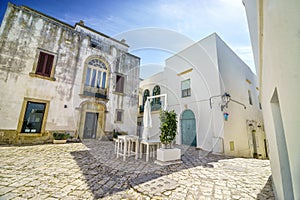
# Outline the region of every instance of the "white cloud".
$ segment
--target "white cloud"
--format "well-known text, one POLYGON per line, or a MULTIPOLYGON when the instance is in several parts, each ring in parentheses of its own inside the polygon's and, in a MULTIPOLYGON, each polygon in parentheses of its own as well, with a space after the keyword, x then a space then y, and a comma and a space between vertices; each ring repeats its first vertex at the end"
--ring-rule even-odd
POLYGON ((148 49, 146 48, 158 49, 169 52, 176 53, 186 47, 196 42, 192 40, 186 36, 175 31, 166 29, 158 28, 142 28, 140 29, 136 29, 125 32, 122 33, 114 36, 115 38, 120 39, 125 38, 128 44, 130 44, 130 47, 132 51, 138 49, 148 49))

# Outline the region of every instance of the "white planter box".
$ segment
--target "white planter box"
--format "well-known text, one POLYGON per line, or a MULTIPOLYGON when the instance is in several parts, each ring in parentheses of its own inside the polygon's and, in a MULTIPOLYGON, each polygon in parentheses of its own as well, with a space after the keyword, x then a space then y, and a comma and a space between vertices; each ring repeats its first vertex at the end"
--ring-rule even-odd
POLYGON ((162 165, 166 165, 182 163, 181 158, 181 149, 176 148, 168 149, 163 149, 161 148, 157 150, 157 162, 155 163, 162 165))
POLYGON ((53 140, 53 144, 65 144, 67 141, 68 140, 53 140))

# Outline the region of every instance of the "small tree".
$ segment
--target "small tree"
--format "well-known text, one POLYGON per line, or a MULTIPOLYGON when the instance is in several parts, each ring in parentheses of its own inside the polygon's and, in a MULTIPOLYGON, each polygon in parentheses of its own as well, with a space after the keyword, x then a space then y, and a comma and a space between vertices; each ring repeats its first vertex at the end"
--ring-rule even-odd
POLYGON ((160 129, 161 133, 160 137, 160 141, 164 144, 169 144, 175 139, 177 131, 177 115, 174 110, 170 111, 161 111, 160 116, 160 122, 161 120, 160 129))

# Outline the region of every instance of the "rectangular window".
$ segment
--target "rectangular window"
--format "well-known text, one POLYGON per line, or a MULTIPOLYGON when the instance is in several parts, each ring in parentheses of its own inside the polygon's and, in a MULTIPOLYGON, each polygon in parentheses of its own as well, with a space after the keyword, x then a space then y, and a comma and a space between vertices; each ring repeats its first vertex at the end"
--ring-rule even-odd
POLYGON ((252 105, 253 105, 252 101, 251 92, 252 91, 248 90, 249 104, 252 105))
POLYGON ((46 105, 46 103, 41 103, 29 101, 27 101, 26 109, 25 112, 24 116, 23 121, 21 132, 24 133, 41 133, 42 124, 43 122, 46 105))
POLYGON ((124 93, 124 83, 125 79, 124 76, 118 75, 116 77, 116 85, 115 92, 124 93))
POLYGON ((182 97, 186 97, 191 96, 190 80, 191 79, 188 79, 183 81, 182 80, 181 85, 182 97))
POLYGON ((123 110, 116 110, 116 122, 123 122, 123 110))
POLYGON ((36 70, 36 74, 49 77, 51 76, 52 66, 53 68, 54 55, 49 54, 44 52, 40 52, 37 66, 36 70))
POLYGON ((262 109, 261 102, 260 101, 260 97, 258 95, 259 108, 260 109, 262 109))
POLYGON ((234 151, 234 141, 230 141, 229 144, 230 142, 230 151, 234 151))
POLYGON ((98 44, 94 42, 92 42, 90 43, 91 47, 96 48, 97 48, 98 44))
POLYGON ((261 102, 259 102, 259 108, 261 111, 262 107, 261 102))

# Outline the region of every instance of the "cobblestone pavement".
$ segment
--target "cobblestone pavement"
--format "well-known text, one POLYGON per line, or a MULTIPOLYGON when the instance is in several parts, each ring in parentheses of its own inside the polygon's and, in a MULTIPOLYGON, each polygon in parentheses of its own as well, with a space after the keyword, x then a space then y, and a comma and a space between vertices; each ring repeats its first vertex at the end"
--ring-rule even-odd
POLYGON ((193 147, 179 146, 182 150, 182 164, 163 167, 155 164, 153 159, 145 163, 145 158, 136 160, 131 156, 124 163, 121 158, 117 159, 114 153, 114 143, 94 140, 86 140, 82 143, 54 144, 27 146, 0 146, 0 199, 35 199, 39 200, 46 199, 128 199, 250 199, 274 199, 271 181, 271 174, 269 161, 252 159, 237 158, 208 154, 193 147))

